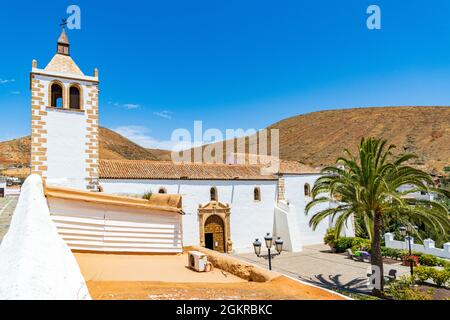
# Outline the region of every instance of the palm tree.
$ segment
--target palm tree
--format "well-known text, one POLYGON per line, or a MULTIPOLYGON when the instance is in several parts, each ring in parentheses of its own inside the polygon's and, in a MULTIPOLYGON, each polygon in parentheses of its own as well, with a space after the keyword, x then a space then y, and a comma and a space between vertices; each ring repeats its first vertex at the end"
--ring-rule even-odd
POLYGON ((359 154, 357 158, 349 151, 345 149, 345 156, 337 159, 336 165, 327 167, 322 170, 323 176, 317 180, 312 191, 313 200, 306 206, 306 214, 319 203, 331 203, 330 207, 315 214, 310 221, 310 225, 315 229, 323 219, 331 216, 336 228, 336 236, 337 238, 351 215, 363 222, 371 241, 371 265, 378 267, 381 287, 373 289, 373 295, 381 296, 383 289, 383 265, 381 251, 381 235, 384 219, 397 219, 400 223, 411 224, 422 224, 435 231, 445 233, 450 230, 450 224, 447 211, 443 205, 435 201, 421 200, 414 200, 407 194, 420 191, 443 193, 435 187, 429 174, 408 165, 408 161, 416 157, 414 154, 402 154, 395 157, 392 152, 395 146, 391 145, 387 146, 387 140, 374 138, 362 139, 359 145, 359 154), (411 189, 403 192, 398 191, 400 186, 411 185, 411 189))

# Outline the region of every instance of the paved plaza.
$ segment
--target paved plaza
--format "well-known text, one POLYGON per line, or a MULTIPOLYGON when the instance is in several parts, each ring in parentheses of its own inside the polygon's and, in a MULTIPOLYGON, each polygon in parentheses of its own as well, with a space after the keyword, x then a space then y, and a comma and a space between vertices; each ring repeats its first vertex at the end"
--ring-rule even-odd
MULTIPOLYGON (((344 289, 356 292, 365 293, 371 292, 366 285, 370 264, 365 262, 360 262, 349 259, 345 254, 339 254, 331 253, 329 247, 325 245, 306 246, 303 251, 298 253, 284 252, 280 255, 272 258, 272 266, 273 270, 304 281, 323 287, 331 289, 336 288, 344 289)), ((267 257, 262 257, 258 258, 254 253, 237 255, 237 257, 264 267, 268 268, 268 262, 267 257)), ((406 274, 410 271, 407 267, 401 266, 400 262, 393 264, 384 264, 384 271, 386 276, 391 269, 397 269, 397 277, 406 274)))

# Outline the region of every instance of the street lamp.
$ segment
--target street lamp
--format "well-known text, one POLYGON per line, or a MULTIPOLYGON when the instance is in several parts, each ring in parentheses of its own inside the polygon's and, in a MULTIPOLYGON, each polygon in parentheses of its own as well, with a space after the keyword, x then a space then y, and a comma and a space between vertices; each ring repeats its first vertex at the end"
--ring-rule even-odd
POLYGON ((281 254, 283 247, 283 241, 279 236, 275 242, 275 246, 278 253, 279 254, 281 254))
MULTIPOLYGON (((273 245, 273 237, 269 234, 271 233, 267 233, 267 234, 264 238, 266 246, 268 250, 269 270, 272 270, 271 260, 273 255, 273 256, 280 255, 283 249, 283 241, 279 236, 275 241, 275 248, 277 252, 278 253, 272 254, 271 249, 273 245)), ((255 254, 259 257, 260 257, 262 244, 259 240, 260 239, 256 239, 254 243, 253 243, 255 254)))
POLYGON ((267 234, 264 238, 266 246, 270 251, 271 246, 272 248, 273 237, 269 234, 271 233, 267 233, 267 234))
POLYGON ((261 245, 262 245, 260 241, 258 240, 260 239, 256 239, 254 243, 253 244, 255 253, 259 258, 261 251, 261 245))
POLYGON ((412 254, 412 245, 411 243, 412 237, 411 235, 413 231, 418 229, 418 227, 416 226, 407 225, 409 226, 405 227, 404 226, 399 228, 400 233, 408 242, 409 253, 410 267, 410 273, 412 278, 414 273, 413 266, 413 262, 411 258, 412 254))

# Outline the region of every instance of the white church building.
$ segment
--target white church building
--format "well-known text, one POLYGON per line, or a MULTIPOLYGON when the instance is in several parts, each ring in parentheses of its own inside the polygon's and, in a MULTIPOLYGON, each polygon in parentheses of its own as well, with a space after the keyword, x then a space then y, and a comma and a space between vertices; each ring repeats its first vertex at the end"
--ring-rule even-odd
MULTIPOLYGON (((91 76, 84 74, 71 57, 68 39, 64 29, 57 43, 57 52, 46 68, 40 69, 34 59, 30 76, 32 97, 32 126, 31 165, 32 173, 39 174, 45 181, 50 212, 61 235, 73 250, 129 252, 181 252, 184 247, 199 245, 221 252, 231 253, 248 252, 253 250, 252 244, 255 238, 261 238, 270 233, 284 240, 284 250, 299 251, 306 245, 323 243, 323 237, 331 222, 323 221, 315 231, 310 228, 309 221, 313 213, 306 217, 305 207, 311 199, 311 188, 320 176, 320 170, 292 161, 281 161, 279 171, 271 175, 262 174, 258 165, 188 163, 175 163, 168 161, 102 160, 99 157, 98 122, 99 108, 98 98, 99 74, 96 68, 91 76), (171 205, 169 209, 147 211, 142 199, 137 198, 149 193, 154 198, 171 205)), ((350 223, 345 235, 353 235, 353 229, 350 223)), ((323 208, 332 204, 323 204, 323 208)))

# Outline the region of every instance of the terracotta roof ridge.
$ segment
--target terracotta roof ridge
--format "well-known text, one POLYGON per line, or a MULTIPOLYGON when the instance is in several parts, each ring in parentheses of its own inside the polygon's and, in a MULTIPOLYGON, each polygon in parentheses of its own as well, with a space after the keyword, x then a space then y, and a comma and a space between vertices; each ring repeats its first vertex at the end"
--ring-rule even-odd
POLYGON ((160 164, 170 164, 176 166, 187 166, 191 165, 212 166, 216 166, 237 167, 259 167, 259 165, 247 164, 238 164, 218 163, 196 162, 175 162, 168 160, 146 160, 138 159, 140 160, 120 159, 100 159, 101 162, 120 163, 133 163, 137 164, 137 163, 160 164))
POLYGON ((144 209, 182 213, 182 199, 181 195, 155 194, 152 195, 149 200, 138 198, 102 193, 98 193, 83 190, 64 187, 46 186, 45 189, 45 195, 47 197, 78 201, 93 202, 101 204, 136 207, 144 209))

